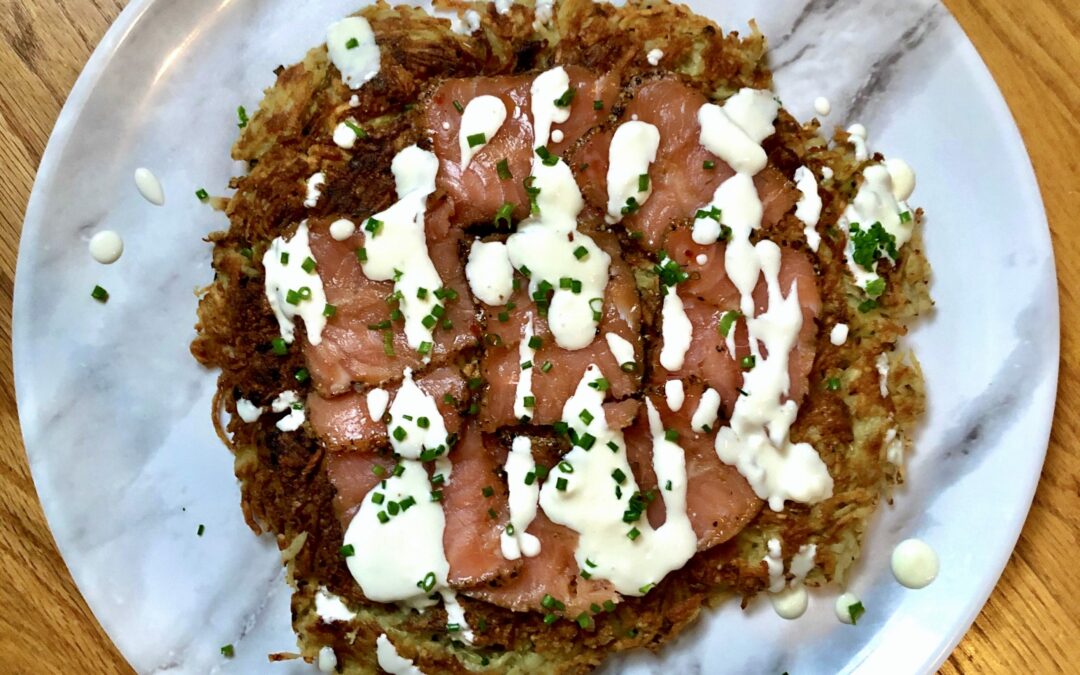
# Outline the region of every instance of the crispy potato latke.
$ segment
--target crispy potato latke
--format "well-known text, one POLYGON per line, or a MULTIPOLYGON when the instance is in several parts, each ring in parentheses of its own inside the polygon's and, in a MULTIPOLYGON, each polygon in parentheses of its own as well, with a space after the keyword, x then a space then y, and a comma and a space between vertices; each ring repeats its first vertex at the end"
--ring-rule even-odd
MULTIPOLYGON (((918 233, 883 275, 889 286, 876 309, 858 311, 865 296, 854 284, 844 257, 845 236, 835 225, 860 184, 862 168, 844 131, 825 139, 816 122, 801 125, 783 110, 765 147, 770 163, 790 179, 799 165, 833 172, 822 184, 821 247, 812 253, 793 213, 755 235, 807 252, 815 263, 822 302, 810 388, 791 433, 793 440, 812 443, 835 481, 832 497, 812 506, 789 502, 781 513, 765 508, 733 539, 698 554, 644 597, 626 598, 614 610, 597 613, 585 628, 570 619, 547 625, 541 613, 512 611, 466 597, 460 598, 477 638, 467 645, 446 633, 446 613, 439 607, 422 613, 365 600, 339 552, 344 533, 332 504, 335 492, 325 468, 327 450, 307 425, 295 432, 280 432, 268 415, 251 424, 240 421, 235 408, 238 398, 267 402, 288 388, 307 393, 294 374, 305 365, 299 341, 282 357, 270 345, 280 331, 265 297, 261 259, 272 238, 290 234, 300 220, 346 214, 361 220, 387 207, 396 197, 389 163, 397 151, 413 143, 425 144, 418 122, 418 104, 432 85, 446 78, 520 74, 562 65, 579 65, 596 72, 618 71, 626 83, 656 71, 642 57, 649 49, 663 50, 663 67, 717 102, 743 87, 769 88, 765 38, 752 25, 750 35, 725 34, 715 23, 663 1, 630 0, 623 8, 581 0, 557 2, 551 22, 537 26, 531 3, 518 3, 500 15, 490 3, 442 3, 481 13, 481 26, 472 36, 451 32, 449 22, 410 7, 392 7, 381 1, 360 11, 376 34, 382 59, 379 75, 355 92, 344 86, 323 45, 310 51, 301 63, 276 69, 277 78, 233 148, 233 158, 247 162, 249 173, 231 181, 235 194, 227 201, 228 231, 212 233, 214 282, 202 292, 192 352, 201 363, 221 370, 212 418, 222 439, 234 454, 245 518, 255 533, 275 535, 294 591, 291 609, 303 659, 314 661, 323 645, 333 647, 340 673, 376 672, 375 638, 386 633, 401 654, 425 672, 585 672, 599 665, 610 653, 641 647, 656 650, 694 621, 703 607, 735 594, 746 603, 770 583, 764 559, 768 539, 780 538, 787 558, 804 543, 817 545, 816 564, 806 581, 813 586, 842 580, 858 555, 862 537, 876 506, 903 477, 901 464, 888 461, 907 448, 924 408, 923 379, 914 356, 896 347, 914 319, 933 308, 928 291, 930 271, 918 233), (358 613, 353 621, 326 623, 315 612, 314 594, 325 586, 358 613), (331 141, 334 127, 346 114, 360 121, 368 136, 353 151, 340 148, 331 141), (327 176, 322 199, 314 210, 303 208, 305 180, 318 170, 327 176), (829 341, 829 328, 838 322, 850 325, 850 337, 839 347, 829 341)), ((656 280, 638 274, 647 331, 658 332, 656 280)), ((458 366, 475 369, 475 354, 465 352, 458 366)), ((628 250, 626 261, 645 265, 644 258, 628 250)))

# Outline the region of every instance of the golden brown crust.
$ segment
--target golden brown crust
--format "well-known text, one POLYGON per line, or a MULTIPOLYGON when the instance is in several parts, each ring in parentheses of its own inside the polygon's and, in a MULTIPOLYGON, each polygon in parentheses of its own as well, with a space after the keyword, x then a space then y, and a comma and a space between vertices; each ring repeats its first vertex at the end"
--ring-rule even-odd
MULTIPOLYGON (((534 30, 532 9, 518 4, 501 16, 487 2, 475 6, 485 17, 481 31, 470 38, 451 33, 447 22, 407 7, 393 8, 381 2, 360 12, 371 22, 382 48, 381 74, 359 91, 359 105, 349 108, 349 91, 329 64, 324 47, 313 49, 300 64, 278 69, 278 79, 234 147, 233 157, 249 162, 250 173, 233 181, 236 193, 228 203, 230 230, 213 234, 215 280, 202 294, 193 353, 202 364, 222 369, 213 414, 217 426, 221 408, 231 416, 222 437, 234 454, 246 520, 255 532, 275 534, 295 590, 291 608, 303 658, 313 661, 323 644, 334 647, 341 672, 375 672, 375 637, 387 632, 400 653, 426 672, 586 672, 612 652, 639 647, 656 649, 689 625, 703 608, 735 593, 745 601, 768 585, 763 558, 767 538, 780 536, 787 550, 811 541, 818 544, 817 566, 808 579, 815 584, 842 579, 856 557, 869 516, 903 472, 885 459, 887 433, 896 428, 906 444, 925 406, 921 373, 913 356, 892 351, 912 321, 932 308, 928 293, 929 270, 918 235, 904 250, 899 266, 884 272, 890 287, 878 310, 859 312, 863 294, 854 287, 843 260, 844 239, 834 225, 858 186, 860 167, 842 131, 830 146, 815 124, 800 125, 784 111, 766 147, 771 163, 790 177, 797 166, 830 167, 834 178, 823 182, 822 246, 814 255, 822 297, 817 355, 810 378, 810 391, 793 429, 793 439, 813 443, 835 479, 834 497, 813 506, 790 504, 782 513, 766 509, 733 540, 702 553, 643 598, 629 598, 612 613, 601 612, 589 630, 565 620, 546 627, 540 614, 513 612, 468 598, 461 598, 478 638, 473 648, 448 639, 441 608, 421 614, 366 601, 337 553, 343 535, 332 506, 334 491, 325 473, 323 447, 308 429, 281 434, 267 417, 249 425, 236 417, 235 399, 243 397, 265 406, 281 390, 298 388, 293 374, 305 364, 297 346, 284 358, 269 351, 278 329, 264 298, 260 259, 270 240, 287 232, 302 218, 344 214, 361 219, 389 205, 394 193, 389 161, 400 147, 419 141, 411 105, 438 78, 515 73, 561 64, 581 64, 599 71, 616 70, 626 79, 651 71, 642 55, 653 47, 663 49, 666 63, 715 100, 744 86, 769 87, 764 38, 755 32, 743 39, 680 7, 661 2, 630 1, 624 9, 582 0, 559 2, 553 25, 534 30), (314 592, 323 585, 359 612, 350 623, 321 623, 314 609, 314 592), (349 154, 336 147, 329 137, 347 107, 370 134, 349 154), (302 209, 304 180, 317 170, 327 173, 327 187, 317 210, 302 209), (889 396, 881 397, 876 358, 890 352, 889 396), (839 321, 851 325, 851 337, 842 347, 830 344, 827 329, 839 321), (825 385, 831 377, 841 382, 836 392, 825 385)), ((801 224, 791 214, 761 236, 806 249, 801 224)), ((644 324, 652 325, 655 300, 644 291, 644 324)), ((648 258, 632 250, 625 255, 630 266, 651 267, 648 258)))

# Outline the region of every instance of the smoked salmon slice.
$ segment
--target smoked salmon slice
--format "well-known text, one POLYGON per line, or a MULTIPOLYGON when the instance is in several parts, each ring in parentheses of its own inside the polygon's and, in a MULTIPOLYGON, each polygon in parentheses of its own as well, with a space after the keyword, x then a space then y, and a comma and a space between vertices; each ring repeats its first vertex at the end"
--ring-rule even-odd
MULTIPOLYGON (((336 307, 335 315, 328 319, 318 346, 305 342, 304 353, 315 388, 323 396, 329 397, 348 391, 353 382, 375 385, 400 378, 406 366, 418 371, 426 366, 420 355, 406 343, 402 321, 391 321, 391 313, 395 306, 386 302, 393 292, 393 282, 371 281, 363 271, 356 252, 364 245, 364 233, 359 226, 355 235, 343 241, 336 241, 328 234, 328 223, 323 222, 310 225, 310 245, 323 282, 328 302, 336 307)), ((447 299, 445 320, 449 322, 449 329, 440 325, 435 329, 431 363, 436 365, 450 360, 463 349, 474 344, 479 331, 459 249, 462 233, 458 231, 436 240, 428 236, 428 252, 445 288, 451 290, 453 299, 447 299)))
POLYGON ((487 384, 481 407, 481 426, 488 431, 520 422, 514 415, 515 394, 522 370, 519 347, 528 319, 532 317, 534 334, 542 342, 533 359, 532 391, 536 401, 530 421, 535 424, 550 424, 561 419, 563 404, 573 393, 588 366, 595 362, 610 384, 609 397, 616 399, 624 398, 638 390, 641 367, 624 370, 609 348, 606 335, 613 332, 634 346, 636 361, 644 354, 641 336, 641 305, 632 272, 619 253, 617 241, 612 234, 598 232, 589 234, 612 258, 598 333, 591 344, 581 350, 565 350, 558 346, 527 292, 527 280, 519 277, 520 287, 512 297, 513 311, 503 307, 482 307, 487 335, 495 338, 486 338, 487 348, 481 359, 482 375, 487 384))
MULTIPOLYGON (((317 393, 312 393, 307 400, 308 417, 317 435, 331 451, 354 451, 371 452, 387 445, 389 441, 387 427, 382 418, 373 419, 368 407, 367 392, 350 392, 336 397, 326 399, 317 393)), ((448 366, 439 368, 415 378, 418 387, 433 397, 446 425, 448 433, 460 433, 463 421, 457 404, 464 400, 467 394, 466 381, 456 368, 448 366)), ((385 388, 389 395, 386 411, 393 400, 400 385, 395 384, 385 388)))
MULTIPOLYGON (((660 250, 667 234, 676 223, 693 217, 698 209, 710 203, 717 187, 734 173, 732 169, 700 144, 701 129, 697 116, 699 108, 708 101, 701 93, 674 78, 651 79, 632 88, 621 116, 609 126, 593 133, 567 157, 576 174, 583 196, 589 204, 606 211, 608 198, 606 177, 609 165, 609 147, 616 127, 623 121, 634 119, 656 126, 661 137, 655 161, 649 170, 653 191, 647 201, 635 212, 624 217, 621 224, 626 230, 641 235, 640 243, 651 251, 660 250)), ((753 178, 764 207, 763 223, 774 224, 794 206, 799 194, 778 170, 768 166, 753 178)))
MULTIPOLYGON (((459 226, 492 221, 501 206, 506 203, 515 204, 514 217, 520 219, 528 215, 528 200, 523 181, 530 175, 534 152, 530 90, 535 74, 517 76, 485 77, 446 80, 433 90, 424 103, 423 119, 427 135, 432 139, 435 154, 441 159, 436 182, 437 188, 446 195, 452 222, 459 226), (459 138, 462 111, 472 99, 484 95, 496 96, 502 100, 507 110, 506 120, 496 134, 476 153, 467 167, 462 171, 459 138), (509 177, 500 176, 498 166, 504 159, 509 177)), ((548 150, 557 155, 575 143, 582 134, 605 119, 617 94, 618 78, 609 74, 598 77, 578 66, 567 66, 566 70, 575 93, 570 106, 570 117, 565 123, 554 125, 562 135, 562 141, 547 143, 548 150), (601 107, 597 109, 593 101, 601 101, 601 107)))
MULTIPOLYGON (((704 386, 698 382, 687 385, 684 403, 679 412, 672 412, 662 398, 652 397, 653 404, 660 413, 665 428, 678 432, 677 444, 684 449, 687 475, 687 513, 698 540, 698 550, 705 550, 730 539, 743 529, 761 509, 763 503, 735 467, 722 463, 714 448, 715 426, 712 433, 697 433, 691 429, 691 418, 699 403, 704 386)), ((641 492, 657 491, 649 504, 647 514, 650 524, 657 528, 664 522, 665 506, 658 492, 665 487, 658 485, 652 464, 653 439, 643 407, 636 423, 624 433, 628 458, 641 492)))

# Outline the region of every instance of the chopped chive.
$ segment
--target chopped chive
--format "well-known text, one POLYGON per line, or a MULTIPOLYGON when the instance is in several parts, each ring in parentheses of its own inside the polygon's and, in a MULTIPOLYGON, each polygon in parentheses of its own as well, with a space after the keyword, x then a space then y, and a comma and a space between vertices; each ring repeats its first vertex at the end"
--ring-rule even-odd
POLYGON ((356 249, 356 257, 359 263, 364 263, 368 261, 367 251, 365 247, 361 247, 356 249))
POLYGON ((599 378, 592 382, 588 383, 588 386, 598 391, 607 391, 609 387, 609 381, 605 378, 599 378))
POLYGON ((640 207, 639 202, 633 197, 629 197, 626 202, 624 206, 620 209, 621 215, 629 215, 635 213, 640 207))
POLYGON ((91 296, 92 298, 102 303, 106 303, 109 297, 108 291, 99 285, 94 285, 96 286, 92 289, 91 296))
POLYGON ((883 294, 886 288, 886 284, 885 280, 879 277, 867 283, 865 290, 868 296, 872 298, 876 298, 883 294))
POLYGON ((384 354, 391 357, 395 356, 395 351, 393 345, 393 334, 388 331, 383 334, 383 342, 384 354))
POLYGON ((741 318, 741 312, 733 310, 725 312, 722 316, 718 326, 720 332, 725 338, 729 335, 732 327, 739 318, 741 318))
POLYGON ((596 110, 602 110, 604 106, 603 101, 601 100, 594 100, 593 103, 593 109, 596 110))
POLYGON ((580 570, 580 576, 586 580, 591 579, 592 575, 591 573, 585 570, 580 570))
POLYGON ((456 632, 461 630, 460 624, 456 623, 448 623, 445 629, 449 632, 456 632))
POLYGON ((494 491, 493 487, 489 485, 482 488, 482 493, 485 498, 489 498, 494 495, 494 491))
POLYGON ((358 125, 350 120, 345 120, 344 123, 350 130, 352 130, 357 138, 362 139, 367 138, 368 135, 366 131, 358 125))
POLYGON ((586 450, 590 450, 595 443, 595 437, 588 433, 585 433, 578 439, 577 444, 581 447, 586 450))
POLYGON ((564 460, 559 462, 558 467, 563 473, 567 473, 569 474, 574 472, 574 466, 569 462, 564 460))
POLYGON ((282 266, 287 266, 289 262, 290 256, 289 252, 283 251, 279 257, 279 261, 282 266))
POLYGON ((593 620, 589 614, 583 611, 577 618, 576 620, 579 626, 583 629, 590 630, 594 625, 593 620))
POLYGON ((587 410, 583 409, 579 414, 579 418, 581 419, 584 424, 588 425, 594 420, 594 416, 587 410))
POLYGON ((399 502, 402 512, 406 511, 417 503, 414 497, 410 495, 404 499, 399 502))
POLYGON ((376 492, 372 496, 372 502, 377 505, 383 504, 385 500, 385 494, 376 492))
POLYGON ((443 496, 443 492, 440 490, 434 490, 430 492, 430 500, 433 502, 438 502, 442 500, 443 496))
POLYGON ((306 257, 304 261, 302 262, 301 267, 304 271, 310 274, 315 270, 316 266, 316 261, 310 257, 306 257))
POLYGON ((868 299, 858 304, 858 311, 861 313, 867 313, 877 308, 879 303, 873 299, 868 299))
POLYGON ((470 148, 485 144, 487 141, 485 133, 479 133, 475 134, 469 135, 466 138, 468 144, 470 148))
POLYGON ((534 350, 540 349, 542 345, 542 338, 534 335, 529 339, 528 343, 528 347, 534 350))
POLYGON ((484 385, 484 380, 481 378, 470 378, 468 381, 467 386, 470 390, 474 390, 478 389, 484 385))
POLYGON ((627 476, 621 469, 617 468, 611 474, 616 483, 621 484, 625 482, 627 476))
POLYGON ((220 652, 224 657, 229 658, 233 658, 235 654, 235 650, 233 644, 228 644, 220 647, 220 652))
POLYGON ((861 601, 848 605, 848 613, 853 625, 857 624, 857 620, 865 613, 865 609, 861 601))
POLYGON ((531 409, 535 408, 535 396, 524 396, 523 399, 523 407, 531 409))
POLYGON ((359 42, 357 38, 353 37, 346 41, 345 45, 347 49, 354 49, 359 46, 359 42))
POLYGON ((839 378, 831 377, 826 380, 826 387, 828 391, 838 391, 841 386, 841 382, 839 378))
POLYGON ((433 347, 433 343, 429 341, 422 341, 418 347, 417 350, 420 355, 427 355, 432 351, 433 347))
POLYGON ((249 122, 249 118, 245 108, 243 105, 237 107, 238 127, 241 128, 245 128, 249 122))
POLYGON ((504 323, 509 321, 509 313, 505 311, 501 311, 496 315, 499 321, 504 323))
POLYGON ((650 591, 656 586, 656 583, 648 583, 639 588, 639 592, 643 595, 647 594, 650 591))
POLYGON ((366 222, 364 227, 365 231, 369 232, 373 237, 378 236, 382 229, 384 224, 383 222, 374 218, 369 218, 366 222))
POLYGON ((399 502, 392 501, 388 503, 386 512, 391 516, 397 516, 401 509, 399 502))
POLYGON ((711 160, 705 160, 703 163, 703 168, 706 170, 713 170, 716 165, 715 161, 711 160))
POLYGON ((310 375, 309 371, 305 368, 301 368, 296 371, 294 376, 297 381, 301 383, 308 381, 310 379, 310 375))
POLYGON ((559 477, 556 482, 556 489, 560 491, 566 491, 568 484, 568 479, 561 477, 559 477))
POLYGON ((383 466, 377 464, 372 467, 372 473, 379 477, 385 476, 386 470, 383 466))
POLYGON ((206 189, 200 188, 195 192, 195 196, 201 201, 206 201, 210 197, 206 189))
POLYGON ((487 511, 488 518, 493 520, 497 518, 498 516, 497 512, 492 508, 489 508, 487 511))
POLYGON ((407 436, 406 430, 402 427, 398 426, 393 430, 392 434, 394 439, 400 442, 404 440, 407 436))
POLYGON ((638 193, 649 191, 650 182, 648 173, 639 175, 638 182, 638 193))
POLYGON ((425 416, 421 416, 416 419, 416 424, 419 428, 426 429, 430 427, 430 420, 425 416))
POLYGON ((565 108, 570 106, 576 94, 576 90, 572 87, 570 87, 557 99, 554 100, 554 104, 558 107, 565 108))
POLYGON ((417 582, 416 586, 427 592, 431 592, 436 584, 436 576, 433 570, 424 575, 424 578, 417 582))
POLYGON ((288 348, 287 344, 283 338, 278 337, 271 340, 271 349, 274 354, 280 356, 284 355, 288 353, 288 348))
POLYGON ((621 364, 620 365, 620 369, 624 372, 631 373, 636 372, 637 368, 637 362, 626 362, 621 364))
POLYGON ((253 251, 250 247, 246 247, 240 249, 239 253, 246 258, 250 260, 253 258, 253 251))
POLYGON ((740 362, 741 367, 745 370, 749 370, 754 368, 756 364, 756 359, 754 355, 748 355, 743 357, 740 362))
POLYGON ((625 535, 632 541, 636 540, 641 534, 638 528, 634 527, 625 535))
POLYGON ((426 288, 421 287, 417 289, 416 297, 422 300, 427 298, 428 292, 426 288))
POLYGON ((574 251, 574 255, 576 259, 581 260, 587 258, 589 254, 587 249, 583 246, 578 246, 574 251))
POLYGON ((551 361, 545 361, 540 368, 543 373, 547 373, 552 369, 553 365, 551 361))
POLYGON ((542 162, 545 166, 554 166, 559 162, 559 157, 553 154, 544 146, 540 146, 535 149, 536 154, 541 158, 542 162))
POLYGON ((613 441, 608 441, 606 445, 613 452, 618 452, 619 450, 619 446, 613 441))
POLYGON ((502 180, 508 180, 513 178, 512 174, 509 168, 508 161, 505 157, 504 159, 499 160, 496 165, 498 177, 502 180))
POLYGON ((381 524, 386 524, 389 520, 389 516, 386 511, 379 511, 377 514, 377 518, 381 524))
POLYGON ((673 429, 667 429, 664 433, 664 439, 670 442, 674 442, 678 440, 679 434, 677 430, 673 429))
POLYGON ((524 485, 532 485, 536 479, 536 475, 535 471, 529 471, 524 478, 524 485))
POLYGON ((350 557, 355 555, 355 550, 354 545, 350 544, 346 544, 339 548, 339 554, 343 557, 350 557))
POLYGON ((202 537, 205 531, 205 526, 202 524, 200 524, 197 529, 197 536, 202 537))
POLYGON ((901 223, 910 223, 912 220, 912 215, 910 211, 904 211, 899 214, 899 218, 901 223))
POLYGON ((565 604, 549 594, 545 594, 541 601, 541 605, 546 609, 552 609, 557 611, 561 611, 565 610, 565 604))
POLYGON ((527 370, 531 368, 532 368, 533 364, 531 360, 530 361, 526 361, 521 363, 520 366, 521 370, 527 370))
POLYGON ((665 486, 665 490, 670 491, 672 490, 672 482, 671 480, 667 480, 665 486))
POLYGON ((558 617, 554 613, 549 613, 544 616, 543 621, 545 625, 550 625, 556 622, 558 617))
POLYGON ((613 612, 616 608, 615 603, 611 600, 605 600, 603 603, 603 607, 606 612, 613 612))
POLYGON ((452 103, 455 109, 459 114, 464 112, 464 108, 460 102, 456 100, 455 99, 452 103))
POLYGON ((445 481, 445 476, 440 473, 432 477, 431 482, 432 486, 437 486, 442 485, 445 481))
POLYGON ((429 330, 433 329, 437 322, 437 320, 435 317, 428 315, 423 318, 421 322, 424 327, 429 330))
POLYGON ((497 227, 504 227, 509 228, 512 223, 512 216, 514 209, 514 205, 510 202, 504 202, 499 208, 495 215, 494 224, 497 227))

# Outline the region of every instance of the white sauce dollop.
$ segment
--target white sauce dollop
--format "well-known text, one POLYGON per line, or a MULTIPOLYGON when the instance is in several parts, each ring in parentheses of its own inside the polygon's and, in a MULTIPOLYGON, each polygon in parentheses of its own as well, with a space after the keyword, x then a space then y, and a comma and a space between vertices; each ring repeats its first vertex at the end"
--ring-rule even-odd
POLYGON ((379 667, 391 675, 424 675, 419 669, 415 667, 412 661, 400 656, 392 643, 384 633, 376 639, 376 654, 379 667))
POLYGON ((634 523, 626 523, 622 518, 638 488, 627 458, 623 433, 608 427, 603 408, 605 393, 588 386, 602 375, 594 363, 587 369, 574 394, 564 405, 563 420, 580 439, 591 438, 588 450, 579 442, 550 473, 540 492, 540 505, 550 519, 580 533, 575 557, 579 566, 595 577, 609 580, 617 591, 624 595, 641 596, 670 572, 683 566, 696 553, 697 539, 686 512, 686 493, 687 481, 683 449, 675 443, 667 440, 657 412, 647 398, 646 402, 653 441, 653 466, 667 513, 664 525, 653 529, 644 514, 634 523))
POLYGON ((854 605, 860 603, 860 599, 853 592, 845 592, 836 598, 834 610, 839 621, 849 625, 853 623, 850 608, 854 605))
POLYGON ((399 306, 405 321, 405 336, 410 347, 417 350, 426 342, 430 350, 423 357, 426 362, 431 357, 432 329, 422 324, 439 302, 433 292, 442 287, 442 281, 429 255, 426 241, 424 220, 427 198, 434 191, 439 162, 434 154, 413 145, 402 150, 393 159, 391 168, 394 175, 399 200, 387 209, 375 215, 364 224, 367 261, 362 263, 364 274, 374 281, 394 281, 394 292, 400 293, 399 306), (420 289, 426 291, 423 298, 417 297, 420 289), (377 233, 368 232, 369 227, 376 229, 377 233))
POLYGON ((388 426, 390 444, 397 455, 409 459, 420 459, 424 450, 433 451, 442 456, 449 450, 448 435, 444 419, 438 409, 435 399, 429 394, 420 389, 413 379, 411 368, 405 367, 402 382, 389 409, 390 419, 388 426))
POLYGON ((386 411, 389 400, 389 394, 386 390, 377 387, 368 391, 366 395, 366 404, 368 408, 368 413, 371 419, 375 421, 380 421, 386 411))
POLYGON ((287 241, 280 237, 274 239, 262 259, 265 272, 265 294, 278 323, 282 338, 290 344, 294 341, 296 316, 304 320, 307 331, 308 341, 313 345, 320 345, 322 332, 327 320, 325 312, 327 302, 322 280, 316 267, 309 272, 304 270, 303 265, 308 258, 315 259, 309 245, 309 231, 306 221, 298 226, 292 238, 287 241), (289 293, 300 294, 299 298, 289 293))
POLYGON ((514 415, 518 420, 529 420, 533 416, 535 405, 531 406, 526 405, 526 399, 533 399, 532 383, 533 371, 539 366, 534 365, 535 351, 529 344, 534 336, 533 319, 531 314, 525 326, 519 346, 519 375, 517 385, 515 390, 514 415))
POLYGON ((89 251, 94 260, 102 264, 111 264, 117 261, 121 256, 123 252, 123 241, 121 237, 117 232, 110 230, 104 230, 94 234, 90 240, 89 245, 89 251))
POLYGON ((636 364, 636 358, 633 344, 621 336, 615 333, 609 332, 605 334, 605 339, 612 355, 620 366, 627 364, 636 364))
POLYGON ((682 380, 668 380, 665 384, 665 395, 668 407, 671 411, 676 412, 680 410, 685 400, 685 392, 682 380))
POLYGON ((720 394, 714 389, 710 387, 705 390, 702 395, 697 408, 692 416, 691 423, 691 428, 697 432, 708 432, 715 428, 715 424, 718 417, 719 409, 721 402, 720 394))
POLYGON ((358 140, 359 136, 356 130, 359 126, 355 119, 350 117, 347 122, 342 122, 337 124, 333 132, 333 142, 338 146, 344 149, 352 149, 355 145, 356 140, 358 140))
POLYGON ((677 294, 675 286, 667 289, 661 310, 662 322, 661 330, 663 343, 659 359, 662 366, 669 371, 677 371, 683 367, 685 356, 692 340, 693 332, 693 326, 686 314, 683 303, 677 294))
POLYGON ((773 122, 780 107, 771 91, 743 88, 727 100, 722 107, 711 103, 704 104, 698 112, 698 118, 701 129, 700 143, 738 172, 753 175, 765 167, 768 159, 760 143, 774 132, 773 122))
POLYGON ((246 423, 253 423, 258 420, 264 411, 264 407, 256 406, 249 400, 245 398, 239 398, 236 402, 237 415, 246 423))
POLYGON ((845 344, 849 334, 849 326, 845 323, 836 323, 830 331, 830 342, 834 345, 839 346, 845 344))
POLYGON ((786 585, 786 578, 784 574, 784 565, 781 542, 775 538, 770 538, 767 543, 767 551, 764 561, 766 563, 769 577, 768 591, 771 593, 778 593, 783 590, 786 585))
POLYGON ((338 664, 336 655, 332 647, 325 645, 319 650, 317 661, 317 667, 321 673, 330 673, 335 672, 338 664))
POLYGON ((788 620, 797 619, 805 613, 808 605, 808 594, 803 583, 808 572, 813 568, 816 551, 816 544, 803 545, 792 558, 788 570, 793 578, 785 589, 785 578, 782 572, 783 561, 779 541, 771 538, 768 543, 768 554, 765 559, 770 574, 770 600, 777 614, 788 620))
POLYGON ((855 123, 846 130, 849 135, 849 140, 854 147, 855 151, 854 153, 857 160, 862 161, 867 159, 869 155, 867 144, 868 134, 867 130, 863 124, 855 123))
POLYGON ((816 113, 823 116, 827 116, 831 111, 831 102, 825 97, 820 96, 815 99, 813 105, 816 113))
POLYGON ((804 166, 800 166, 796 171, 794 175, 796 187, 800 193, 800 197, 796 204, 795 216, 804 224, 804 234, 811 249, 816 252, 819 247, 821 238, 816 229, 821 214, 823 203, 818 191, 816 179, 812 171, 804 166))
POLYGON ((894 160, 891 172, 888 164, 871 164, 863 170, 863 181, 855 197, 845 210, 837 225, 848 235, 845 250, 849 269, 852 273, 858 286, 864 289, 879 277, 876 271, 878 260, 867 269, 853 261, 854 245, 850 230, 856 223, 862 231, 867 231, 878 222, 886 232, 894 237, 897 251, 912 239, 915 223, 914 214, 906 201, 914 187, 914 175, 909 166, 901 160, 894 160), (894 181, 893 171, 897 175, 894 181))
POLYGON ((663 51, 657 48, 654 48, 647 53, 647 60, 649 64, 653 66, 657 66, 664 55, 663 51))
POLYGON ((318 172, 309 177, 306 186, 306 194, 304 206, 308 208, 314 208, 317 204, 321 193, 322 187, 325 183, 325 173, 318 172))
POLYGON ((325 587, 320 587, 317 591, 315 598, 316 613, 324 623, 341 622, 346 622, 350 621, 356 617, 356 613, 348 608, 339 596, 329 592, 325 587))
POLYGON ((465 268, 465 272, 471 290, 475 297, 488 305, 497 306, 506 304, 513 292, 513 269, 506 244, 499 241, 484 242, 477 239, 471 246, 465 268))
POLYGON ((535 479, 535 463, 531 450, 531 439, 527 437, 514 437, 505 465, 509 495, 508 502, 510 518, 508 527, 504 529, 500 537, 501 553, 506 560, 516 560, 522 556, 533 557, 539 554, 541 547, 539 539, 526 531, 537 514, 540 489, 539 483, 535 479), (529 474, 533 474, 533 479, 527 484, 526 479, 529 474))
POLYGON ((891 557, 891 566, 893 574, 897 581, 906 587, 913 589, 920 589, 931 583, 937 576, 939 569, 939 563, 937 555, 929 545, 918 539, 906 539, 896 546, 891 557))
POLYGON ((351 16, 330 25, 327 30, 327 47, 330 60, 339 71, 345 84, 352 89, 357 89, 377 75, 380 67, 380 52, 370 25, 363 17, 351 16))
POLYGON ((788 620, 793 620, 803 616, 808 606, 808 593, 802 585, 786 588, 776 593, 771 593, 769 597, 774 609, 779 616, 788 620))
POLYGON ((142 197, 151 203, 158 206, 162 206, 165 200, 163 188, 157 177, 148 169, 142 167, 138 167, 134 173, 134 178, 136 186, 142 197))
POLYGON ((332 222, 329 227, 329 232, 332 238, 336 241, 343 241, 351 237, 355 234, 356 227, 354 222, 348 219, 339 219, 332 222))
POLYGON ((620 125, 614 133, 609 148, 609 163, 606 177, 608 198, 606 222, 613 224, 623 220, 623 211, 633 198, 639 207, 644 204, 652 193, 652 183, 648 176, 650 166, 655 160, 660 141, 659 131, 654 125, 638 121, 630 121, 620 125), (645 189, 641 190, 641 176, 645 177, 645 189))
POLYGON ((561 129, 556 129, 551 132, 551 138, 552 142, 557 143, 561 143, 564 139, 564 133, 561 129))
POLYGON ((522 221, 507 242, 511 262, 518 270, 525 266, 529 271, 529 293, 534 295, 544 281, 554 289, 548 311, 548 324, 557 344, 564 349, 575 350, 588 346, 595 336, 607 283, 610 256, 596 245, 590 237, 577 231, 576 217, 583 207, 583 201, 569 166, 561 160, 553 166, 546 166, 537 157, 533 163, 533 187, 540 189, 537 199, 539 214, 522 221), (562 277, 580 281, 582 285, 580 294, 559 286, 562 277))
POLYGON ((500 98, 490 95, 481 95, 469 101, 462 114, 459 133, 460 163, 462 170, 466 169, 476 153, 492 140, 505 121, 507 114, 505 104, 500 98), (471 143, 468 139, 482 133, 484 139, 477 143, 475 137, 471 143))
MULTIPOLYGON (((570 107, 557 107, 554 102, 562 96, 569 88, 569 77, 564 68, 560 66, 541 73, 535 78, 530 89, 534 136, 533 147, 547 146, 552 124, 562 123, 568 120, 570 115, 570 107)), ((537 11, 538 15, 540 11, 539 5, 537 11)))
POLYGON ((288 412, 288 414, 278 420, 275 425, 279 430, 287 432, 299 429, 305 420, 305 410, 304 405, 296 392, 291 389, 283 392, 271 402, 271 411, 277 413, 288 412))

